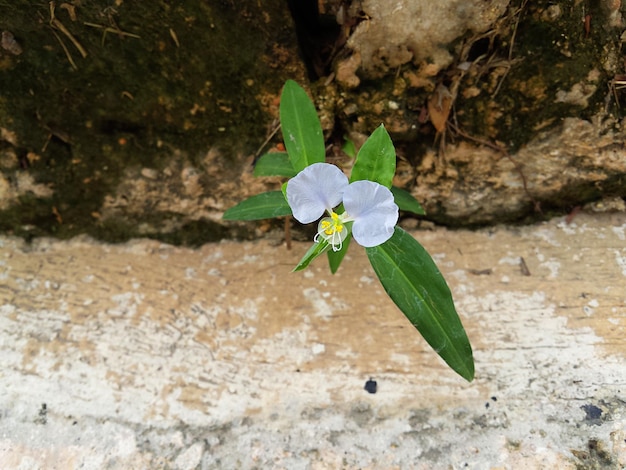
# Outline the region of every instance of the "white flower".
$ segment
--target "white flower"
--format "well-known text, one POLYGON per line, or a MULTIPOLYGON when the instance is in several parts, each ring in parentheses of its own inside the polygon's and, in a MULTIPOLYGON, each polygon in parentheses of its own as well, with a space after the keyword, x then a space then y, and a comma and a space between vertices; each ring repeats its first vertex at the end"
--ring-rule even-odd
POLYGON ((339 168, 333 165, 324 163, 314 163, 303 170, 288 182, 286 193, 288 203, 295 218, 300 222, 304 224, 310 223, 320 218, 324 212, 332 213, 332 209, 341 203, 344 191, 348 186, 348 179, 339 168))
POLYGON ((320 237, 331 243, 334 251, 339 251, 349 232, 346 222, 353 222, 352 233, 356 241, 365 248, 380 245, 392 237, 398 218, 398 207, 394 202, 393 195, 389 189, 377 183, 365 180, 348 183, 348 179, 336 166, 324 163, 316 163, 307 167, 288 182, 286 190, 287 200, 296 219, 305 224, 315 221, 326 212, 329 216, 322 219, 318 225, 318 232, 315 238, 316 243, 320 237), (339 214, 333 210, 343 202, 345 213, 339 214))
POLYGON ((390 239, 394 232, 394 228, 397 222, 399 209, 395 203, 393 195, 388 188, 377 183, 367 180, 352 182, 344 192, 343 199, 343 204, 349 219, 354 221, 352 231, 355 240, 364 247, 371 247, 379 245, 390 239))

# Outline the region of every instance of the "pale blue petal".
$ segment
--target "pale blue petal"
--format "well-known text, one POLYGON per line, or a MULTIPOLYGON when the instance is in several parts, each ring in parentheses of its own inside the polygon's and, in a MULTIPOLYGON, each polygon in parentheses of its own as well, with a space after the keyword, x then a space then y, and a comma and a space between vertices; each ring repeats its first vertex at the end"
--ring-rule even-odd
POLYGON ((398 219, 398 207, 394 201, 393 195, 389 189, 372 181, 363 180, 351 183, 345 191, 343 197, 343 203, 348 217, 354 221, 352 231, 355 241, 365 247, 372 247, 382 244, 392 236, 398 219))
POLYGON ((348 179, 337 166, 325 163, 314 163, 303 170, 288 182, 286 191, 287 201, 292 210, 293 215, 299 222, 306 224, 319 219, 325 211, 330 211, 341 203, 343 194, 348 185, 348 179))

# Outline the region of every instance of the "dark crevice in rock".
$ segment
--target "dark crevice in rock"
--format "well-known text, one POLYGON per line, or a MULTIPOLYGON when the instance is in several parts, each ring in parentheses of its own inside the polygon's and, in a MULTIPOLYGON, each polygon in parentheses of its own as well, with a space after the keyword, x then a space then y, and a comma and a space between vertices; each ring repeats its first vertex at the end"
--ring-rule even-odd
POLYGON ((320 14, 317 0, 288 0, 288 6, 295 24, 300 53, 307 69, 308 77, 312 82, 330 73, 330 67, 335 51, 340 32, 340 28, 336 21, 334 16, 320 14))

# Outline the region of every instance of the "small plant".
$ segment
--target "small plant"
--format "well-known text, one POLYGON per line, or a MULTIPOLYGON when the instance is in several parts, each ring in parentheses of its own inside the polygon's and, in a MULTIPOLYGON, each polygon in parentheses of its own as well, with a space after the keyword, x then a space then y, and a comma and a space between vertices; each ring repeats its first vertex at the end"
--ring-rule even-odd
POLYGON ((359 150, 349 179, 338 167, 325 162, 325 146, 320 122, 313 104, 303 89, 295 81, 286 81, 281 97, 280 118, 286 153, 269 153, 259 158, 254 173, 258 176, 281 176, 290 178, 279 191, 268 192, 254 196, 227 210, 223 216, 224 220, 256 220, 291 215, 304 225, 319 220, 313 244, 293 271, 303 270, 317 257, 326 253, 331 272, 335 273, 343 260, 352 238, 363 247, 375 272, 388 295, 433 348, 451 368, 468 381, 474 380, 474 364, 471 346, 454 306, 450 291, 442 275, 425 249, 409 234, 397 225, 399 210, 424 215, 422 207, 408 192, 392 186, 396 163, 395 147, 383 125, 377 128, 359 150))

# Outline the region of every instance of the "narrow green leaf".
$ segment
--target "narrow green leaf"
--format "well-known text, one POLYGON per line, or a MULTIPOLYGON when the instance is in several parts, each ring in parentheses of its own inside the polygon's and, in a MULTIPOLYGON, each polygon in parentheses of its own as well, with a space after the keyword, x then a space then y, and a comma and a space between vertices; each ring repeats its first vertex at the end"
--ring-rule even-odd
POLYGON ((261 156, 255 165, 253 174, 256 176, 277 176, 292 177, 296 175, 296 172, 293 167, 286 152, 282 152, 278 153, 267 153, 261 156))
POLYGON ((327 254, 330 269, 332 274, 336 273, 347 252, 352 237, 351 232, 343 242, 342 247, 339 251, 329 250, 327 254))
POLYGON ((346 136, 344 136, 344 143, 342 146, 342 151, 352 158, 355 158, 357 154, 356 149, 355 142, 350 139, 346 136))
POLYGON ((293 272, 299 271, 305 269, 316 258, 321 255, 329 249, 331 245, 325 240, 321 239, 320 241, 313 244, 306 253, 295 268, 294 267, 293 272))
POLYGON ((412 236, 397 226, 391 239, 381 245, 366 249, 368 257, 385 290, 394 302, 418 330, 429 344, 452 369, 470 382, 474 376, 474 364, 471 346, 454 306, 452 296, 445 280, 428 253, 412 236))
POLYGON ((292 211, 281 191, 272 191, 253 196, 247 199, 226 211, 223 216, 223 220, 239 220, 244 221, 257 220, 282 216, 291 215, 292 211))
POLYGON ((391 188, 396 166, 396 158, 395 149, 389 135, 382 124, 370 135, 359 151, 351 175, 350 182, 361 180, 368 180, 376 182, 388 188, 391 188))
POLYGON ((423 208, 419 202, 407 191, 398 187, 392 186, 391 191, 393 194, 395 203, 398 205, 399 209, 405 211, 414 213, 418 215, 424 215, 426 214, 423 208))
POLYGON ((315 107, 304 90, 294 80, 287 80, 283 89, 280 106, 280 119, 284 143, 294 170, 299 172, 313 163, 324 162, 325 158, 325 148, 323 135, 320 122, 315 107))

